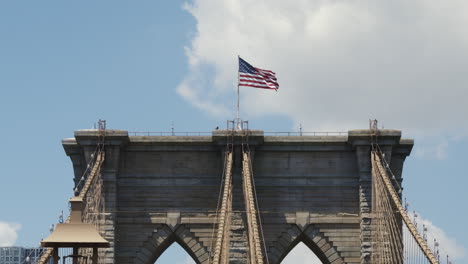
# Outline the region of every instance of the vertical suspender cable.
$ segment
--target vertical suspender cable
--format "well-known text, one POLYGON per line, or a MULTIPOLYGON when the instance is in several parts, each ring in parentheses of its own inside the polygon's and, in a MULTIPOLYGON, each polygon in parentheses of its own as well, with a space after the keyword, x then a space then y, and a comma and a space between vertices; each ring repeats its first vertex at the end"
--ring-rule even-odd
POLYGON ((387 175, 385 170, 382 165, 382 161, 376 151, 371 151, 371 160, 373 168, 377 169, 376 171, 378 175, 382 180, 395 206, 399 213, 402 217, 403 221, 406 225, 414 238, 425 257, 429 260, 431 264, 437 264, 439 263, 431 251, 427 244, 422 238, 409 218, 402 206, 400 199, 395 190, 387 175))

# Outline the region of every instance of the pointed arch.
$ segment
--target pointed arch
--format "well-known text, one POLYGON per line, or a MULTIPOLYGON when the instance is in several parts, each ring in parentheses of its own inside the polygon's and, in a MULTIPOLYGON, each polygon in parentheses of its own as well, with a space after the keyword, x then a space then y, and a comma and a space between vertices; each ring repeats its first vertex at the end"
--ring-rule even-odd
POLYGON ((314 264, 322 263, 309 247, 306 246, 303 242, 299 242, 285 257, 281 262, 281 264, 295 264, 301 262, 305 259, 310 263, 316 263, 314 264))
POLYGON ((174 243, 178 243, 194 260, 198 264, 204 264, 209 262, 209 254, 207 249, 194 234, 189 228, 184 225, 179 225, 175 231, 174 231, 166 225, 164 227, 152 233, 152 235, 146 240, 136 256, 136 263, 154 264, 166 249, 174 243))
POLYGON ((170 264, 175 263, 196 264, 195 260, 188 254, 186 250, 181 247, 179 243, 175 242, 174 242, 160 255, 154 264, 170 264))
POLYGON ((325 264, 345 263, 343 259, 332 243, 320 230, 312 225, 309 225, 303 232, 298 226, 294 224, 281 233, 277 238, 268 248, 268 254, 270 263, 280 263, 298 243, 302 242, 325 264))

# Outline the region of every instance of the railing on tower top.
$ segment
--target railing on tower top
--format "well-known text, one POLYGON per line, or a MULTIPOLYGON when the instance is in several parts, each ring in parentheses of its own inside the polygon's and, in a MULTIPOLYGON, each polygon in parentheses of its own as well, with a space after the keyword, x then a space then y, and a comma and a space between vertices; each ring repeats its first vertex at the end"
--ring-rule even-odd
POLYGON ((348 134, 348 132, 264 132, 264 135, 267 136, 347 136, 348 134))
POLYGON ((127 133, 131 136, 211 136, 212 134, 212 132, 129 132, 127 133))
MULTIPOLYGON (((263 133, 266 136, 347 136, 349 132, 272 132, 268 131, 263 133)), ((127 132, 131 136, 211 136, 213 132, 127 132)))

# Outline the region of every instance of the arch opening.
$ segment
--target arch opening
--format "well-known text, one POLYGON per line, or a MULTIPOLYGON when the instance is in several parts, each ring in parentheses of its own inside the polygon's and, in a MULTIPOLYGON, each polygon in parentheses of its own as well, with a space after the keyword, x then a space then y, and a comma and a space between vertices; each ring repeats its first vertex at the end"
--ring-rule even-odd
POLYGON ((155 230, 150 237, 145 241, 135 257, 135 261, 148 264, 161 263, 180 263, 174 261, 177 256, 184 256, 187 261, 180 262, 181 264, 192 263, 200 264, 206 262, 209 257, 209 253, 206 247, 200 239, 185 225, 180 225, 175 231, 166 226, 155 230), (163 261, 165 262, 161 262, 160 257, 164 254, 163 261), (170 253, 175 251, 179 254, 170 253), (171 248, 168 252, 165 251, 171 248))
POLYGON ((315 253, 305 244, 301 241, 301 242, 297 243, 289 252, 281 262, 281 264, 323 264, 323 263, 315 253))
POLYGON ((176 241, 174 241, 169 247, 164 250, 160 256, 158 256, 158 257, 154 263, 155 264, 196 264, 196 262, 184 248, 176 241))

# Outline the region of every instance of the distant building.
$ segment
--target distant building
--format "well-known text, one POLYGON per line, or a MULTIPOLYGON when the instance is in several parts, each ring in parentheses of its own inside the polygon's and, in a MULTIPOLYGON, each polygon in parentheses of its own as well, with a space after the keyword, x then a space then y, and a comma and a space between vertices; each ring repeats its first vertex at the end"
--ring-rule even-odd
POLYGON ((14 247, 0 247, 0 264, 33 264, 37 263, 44 249, 42 248, 36 248, 14 247))

